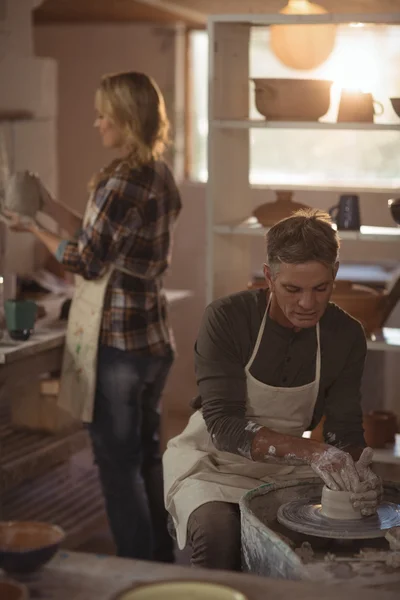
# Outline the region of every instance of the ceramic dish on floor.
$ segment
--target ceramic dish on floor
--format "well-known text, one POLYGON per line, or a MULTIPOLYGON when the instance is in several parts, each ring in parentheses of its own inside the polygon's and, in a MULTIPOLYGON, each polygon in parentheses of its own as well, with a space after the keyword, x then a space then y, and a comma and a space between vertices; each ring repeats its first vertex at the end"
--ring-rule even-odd
POLYGON ((173 580, 171 581, 161 581, 150 583, 139 584, 118 594, 113 600, 157 600, 161 599, 166 600, 205 600, 248 600, 240 591, 224 585, 205 581, 186 580, 173 580))
POLYGON ((27 588, 23 585, 11 580, 0 580, 0 600, 29 600, 29 593, 27 588))
POLYGON ((60 527, 51 524, 39 522, 25 522, 12 521, 8 522, 0 522, 0 566, 5 572, 12 573, 32 572, 44 565, 52 558, 65 538, 65 533, 60 527))

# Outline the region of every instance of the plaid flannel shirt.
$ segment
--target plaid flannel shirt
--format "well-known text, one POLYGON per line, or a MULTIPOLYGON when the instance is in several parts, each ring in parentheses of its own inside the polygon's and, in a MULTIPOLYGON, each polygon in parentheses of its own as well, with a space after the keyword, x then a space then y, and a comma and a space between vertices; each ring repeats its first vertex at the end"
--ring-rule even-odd
POLYGON ((105 295, 100 340, 102 344, 142 354, 163 355, 174 345, 172 333, 168 324, 167 305, 162 283, 163 276, 170 263, 173 227, 181 209, 180 195, 171 172, 163 161, 155 161, 139 170, 124 171, 119 167, 109 179, 100 183, 92 197, 89 217, 76 242, 63 240, 58 248, 57 257, 67 270, 80 275, 87 280, 99 279, 111 265, 129 270, 133 275, 114 269, 105 295))

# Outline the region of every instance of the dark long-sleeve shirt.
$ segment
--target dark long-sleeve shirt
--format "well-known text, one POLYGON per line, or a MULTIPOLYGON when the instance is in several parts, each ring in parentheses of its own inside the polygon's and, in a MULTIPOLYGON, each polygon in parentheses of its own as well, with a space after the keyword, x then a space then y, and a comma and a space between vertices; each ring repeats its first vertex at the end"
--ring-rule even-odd
MULTIPOLYGON (((229 452, 248 455, 255 433, 247 425, 246 411, 247 395, 245 367, 251 356, 267 303, 267 292, 263 290, 252 291, 238 293, 215 301, 207 307, 200 328, 195 348, 195 364, 199 395, 194 402, 194 408, 201 408, 208 430, 217 448, 229 452)), ((361 324, 331 302, 320 321, 321 367, 319 392, 310 428, 314 428, 325 414, 324 433, 326 443, 343 448, 347 446, 365 446, 363 434, 360 387, 366 354, 366 339, 361 324)), ((315 378, 315 367, 317 344, 315 327, 296 331, 283 327, 268 317, 259 349, 250 370, 251 374, 260 381, 272 386, 285 387, 296 387, 311 383, 315 378)))

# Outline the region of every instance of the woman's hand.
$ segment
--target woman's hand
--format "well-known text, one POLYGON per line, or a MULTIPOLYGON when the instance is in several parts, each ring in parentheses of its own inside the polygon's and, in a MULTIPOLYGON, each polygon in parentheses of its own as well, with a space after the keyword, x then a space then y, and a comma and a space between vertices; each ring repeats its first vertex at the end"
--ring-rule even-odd
POLYGON ((332 446, 322 445, 321 450, 313 453, 310 461, 310 465, 313 470, 324 482, 328 488, 337 491, 344 491, 357 492, 360 485, 360 477, 355 464, 350 454, 332 446))
POLYGON ((15 232, 27 232, 34 233, 35 224, 30 220, 25 220, 17 213, 4 209, 3 213, 8 220, 7 225, 9 229, 15 232))
POLYGON ((351 496, 351 501, 354 508, 358 508, 364 516, 375 514, 378 506, 382 498, 383 490, 381 478, 376 475, 370 468, 373 456, 373 450, 370 448, 365 448, 355 466, 360 479, 360 483, 357 488, 351 496))

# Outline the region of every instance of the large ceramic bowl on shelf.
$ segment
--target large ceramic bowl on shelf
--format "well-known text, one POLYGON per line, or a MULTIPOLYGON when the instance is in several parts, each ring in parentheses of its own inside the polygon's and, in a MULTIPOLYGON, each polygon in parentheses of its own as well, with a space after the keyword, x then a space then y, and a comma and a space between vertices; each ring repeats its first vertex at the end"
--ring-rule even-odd
MULTIPOLYGON (((350 281, 336 281, 331 298, 332 301, 349 314, 361 322, 368 337, 382 328, 395 306, 400 296, 400 276, 396 283, 392 287, 389 293, 385 291, 379 291, 371 287, 354 283, 350 281)), ((268 287, 264 278, 257 275, 248 284, 248 289, 265 289, 268 287)))
POLYGON ((333 81, 310 79, 273 79, 257 78, 253 80, 255 87, 255 102, 257 110, 269 121, 317 121, 328 112, 330 105, 330 92, 333 81))

